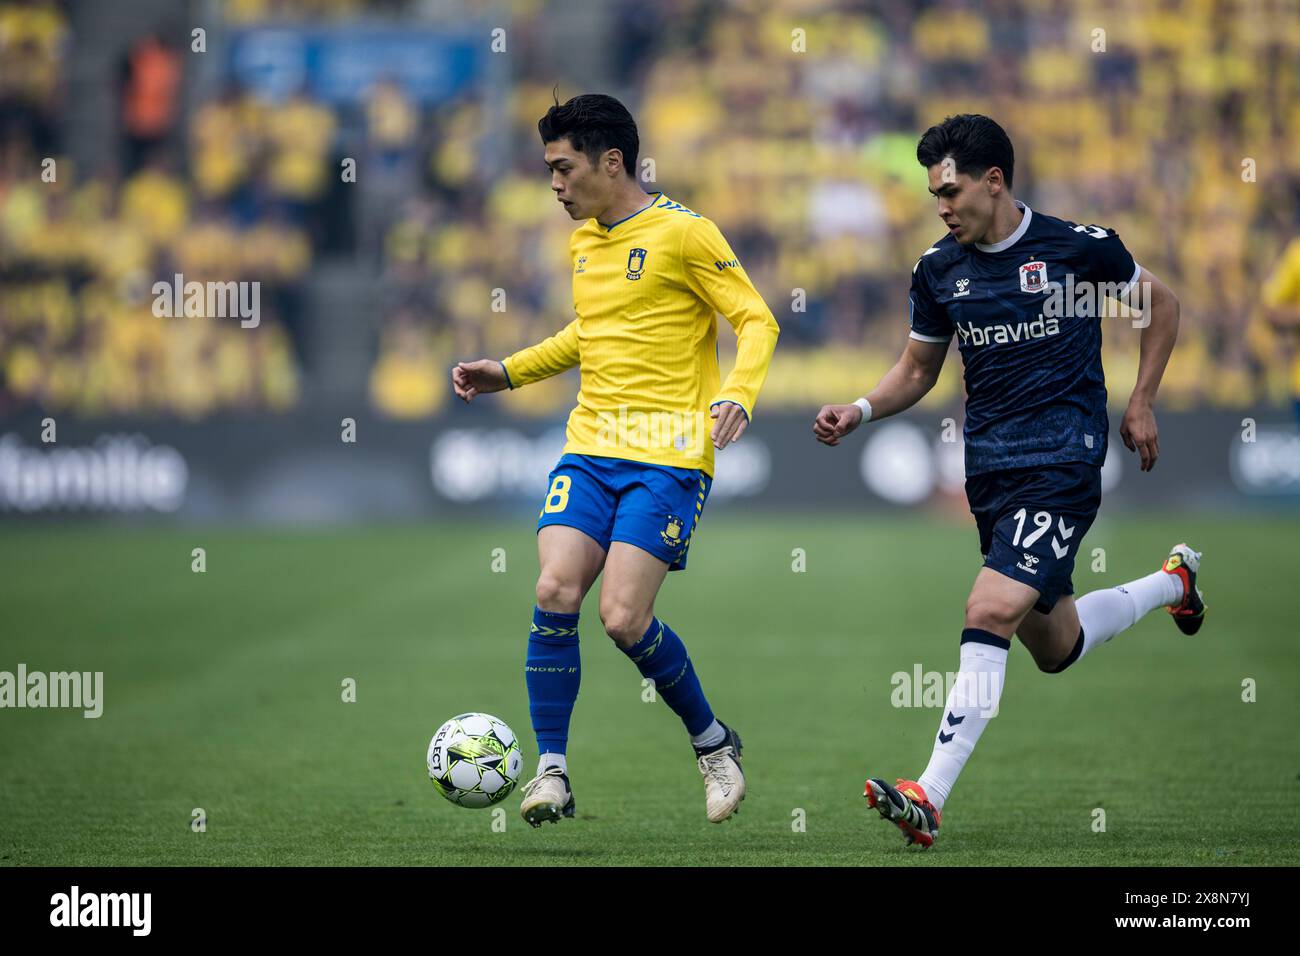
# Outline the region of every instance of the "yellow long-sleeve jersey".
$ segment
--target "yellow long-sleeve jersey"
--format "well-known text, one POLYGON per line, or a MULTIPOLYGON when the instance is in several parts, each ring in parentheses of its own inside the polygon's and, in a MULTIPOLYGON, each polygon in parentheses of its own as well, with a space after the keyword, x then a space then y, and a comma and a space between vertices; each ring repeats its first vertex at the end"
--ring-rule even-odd
POLYGON ((566 451, 713 472, 710 406, 727 400, 739 404, 750 419, 780 332, 776 321, 714 223, 659 193, 642 210, 608 227, 592 219, 575 231, 570 241, 576 318, 557 334, 503 360, 512 389, 552 376, 577 365, 582 373, 577 405, 568 418, 566 451), (738 337, 737 360, 724 385, 720 385, 716 315, 720 313, 731 323, 738 337))
MULTIPOLYGON (((1262 297, 1263 304, 1267 306, 1300 306, 1300 238, 1292 240, 1285 250, 1281 259, 1264 286, 1262 297)), ((1291 389, 1294 396, 1300 400, 1300 349, 1292 360, 1291 381, 1291 389)))

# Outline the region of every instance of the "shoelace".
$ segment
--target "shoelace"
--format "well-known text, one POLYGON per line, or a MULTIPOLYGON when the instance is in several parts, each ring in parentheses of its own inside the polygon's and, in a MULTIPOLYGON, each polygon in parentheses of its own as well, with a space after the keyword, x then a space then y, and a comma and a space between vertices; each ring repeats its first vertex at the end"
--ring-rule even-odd
POLYGON ((529 781, 524 785, 523 792, 524 796, 530 796, 535 789, 540 785, 542 781, 549 777, 558 777, 563 773, 557 766, 552 766, 547 768, 529 781))
POLYGON ((731 772, 732 768, 731 760, 732 748, 726 747, 720 750, 702 755, 698 758, 699 769, 703 774, 715 776, 721 785, 728 789, 734 785, 734 779, 731 772))

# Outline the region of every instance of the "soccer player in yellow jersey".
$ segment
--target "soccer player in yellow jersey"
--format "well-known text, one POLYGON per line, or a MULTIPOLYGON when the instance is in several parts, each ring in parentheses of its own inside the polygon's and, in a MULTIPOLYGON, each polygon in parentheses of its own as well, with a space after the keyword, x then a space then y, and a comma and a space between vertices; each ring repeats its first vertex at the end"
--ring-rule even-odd
POLYGON ((1294 238, 1288 245, 1263 290, 1264 319, 1274 328, 1283 334, 1290 333, 1293 340, 1290 344, 1292 368, 1290 385, 1297 421, 1300 421, 1300 238, 1294 238))
POLYGON ((537 775, 524 787, 521 815, 533 826, 575 815, 566 759, 568 727, 579 687, 578 617, 583 598, 603 570, 599 609, 604 629, 686 726, 705 783, 707 816, 714 823, 730 818, 745 795, 740 736, 714 717, 682 640, 654 614, 654 601, 668 571, 685 568, 687 549, 712 483, 713 452, 740 438, 748 425, 778 337, 778 325, 714 223, 660 193, 645 194, 635 176, 639 139, 634 120, 621 102, 593 93, 553 106, 538 123, 553 192, 573 220, 580 223, 570 242, 575 318, 556 335, 503 359, 460 362, 452 372, 454 391, 467 403, 480 394, 524 386, 578 366, 582 377, 576 406, 568 418, 565 452, 553 471, 538 522, 539 575, 525 670, 531 717, 540 755, 537 775), (716 314, 726 317, 739 337, 736 364, 724 383, 719 375, 716 314))

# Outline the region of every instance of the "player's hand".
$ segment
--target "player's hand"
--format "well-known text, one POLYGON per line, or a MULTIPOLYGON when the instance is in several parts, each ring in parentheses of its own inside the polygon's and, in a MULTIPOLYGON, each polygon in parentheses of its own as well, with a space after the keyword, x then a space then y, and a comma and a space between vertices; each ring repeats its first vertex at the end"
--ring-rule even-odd
POLYGON ((727 401, 713 403, 710 410, 710 415, 714 422, 710 437, 717 449, 721 449, 740 438, 747 427, 748 421, 745 411, 738 403, 727 401))
POLYGON ((494 392, 506 389, 509 385, 503 363, 496 360, 483 359, 471 362, 459 362, 452 370, 452 384, 457 396, 468 404, 477 394, 494 392))
POLYGON ((818 441, 830 446, 838 445, 840 439, 850 433, 862 423, 863 411, 857 404, 846 405, 824 405, 813 422, 813 432, 818 441))
POLYGON ((1159 455, 1158 431, 1153 410, 1150 404, 1144 400, 1132 399, 1129 404, 1122 421, 1120 433, 1125 445, 1129 450, 1139 452, 1141 461, 1140 470, 1144 472, 1151 471, 1159 455))

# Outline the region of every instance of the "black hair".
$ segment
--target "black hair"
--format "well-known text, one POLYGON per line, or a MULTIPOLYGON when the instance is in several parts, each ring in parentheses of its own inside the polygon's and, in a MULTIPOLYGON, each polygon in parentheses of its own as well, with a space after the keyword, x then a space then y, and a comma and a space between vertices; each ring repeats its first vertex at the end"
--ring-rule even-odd
POLYGON ((622 154, 624 170, 628 176, 634 178, 639 146, 639 137, 635 122, 629 111, 615 98, 602 94, 584 94, 572 98, 562 105, 557 101, 538 122, 538 130, 544 144, 567 138, 575 150, 585 153, 594 167, 597 163, 601 154, 616 147, 622 154))
POLYGON ((978 114, 962 114, 948 117, 940 124, 930 127, 919 140, 916 154, 919 163, 928 169, 951 155, 958 173, 978 175, 995 166, 1001 169, 1006 187, 1012 187, 1014 167, 1014 151, 1011 141, 1001 126, 989 117, 978 114))

